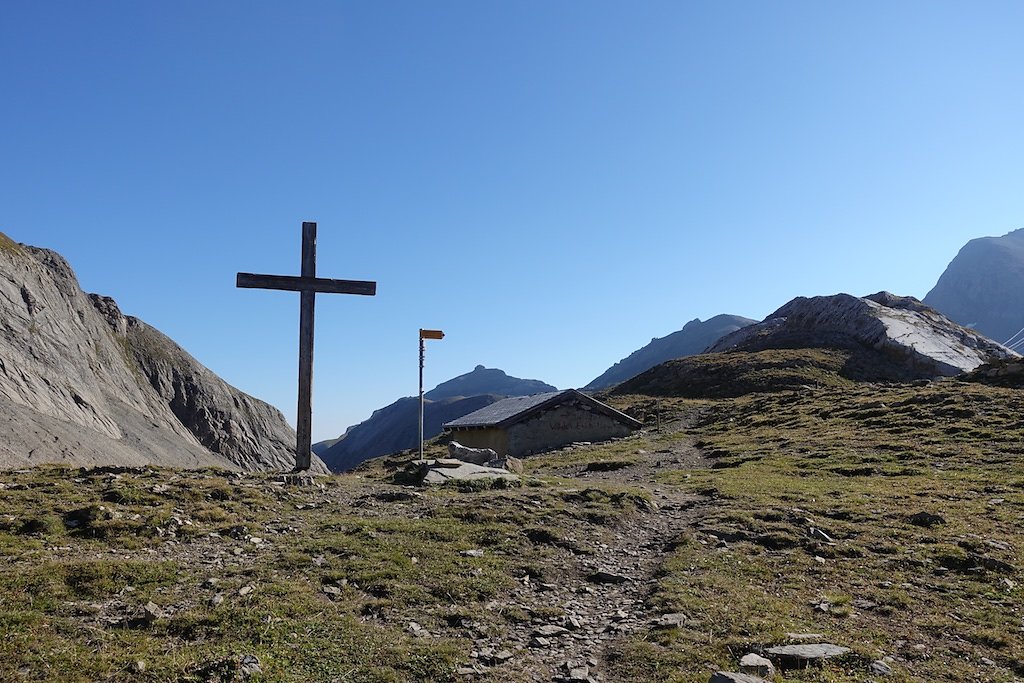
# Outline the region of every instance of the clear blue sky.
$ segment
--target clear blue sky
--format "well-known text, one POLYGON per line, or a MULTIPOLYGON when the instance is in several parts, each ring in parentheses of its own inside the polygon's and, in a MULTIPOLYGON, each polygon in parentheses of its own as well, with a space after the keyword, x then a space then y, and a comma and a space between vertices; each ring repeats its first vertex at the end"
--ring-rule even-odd
POLYGON ((378 280, 378 297, 318 296, 314 438, 329 438, 416 387, 418 327, 442 328, 449 336, 428 346, 427 387, 483 364, 564 387, 583 385, 629 352, 695 318, 730 312, 760 319, 795 296, 886 290, 922 297, 966 240, 1024 227, 1024 2, 625 2, 581 1, 439 2, 61 2, 8 0, 0 7, 0 229, 19 241, 57 249, 70 260, 86 290, 114 296, 124 311, 157 326, 231 383, 280 407, 294 421, 298 295, 234 288, 235 271, 297 274, 301 221, 318 220, 320 276, 378 280))

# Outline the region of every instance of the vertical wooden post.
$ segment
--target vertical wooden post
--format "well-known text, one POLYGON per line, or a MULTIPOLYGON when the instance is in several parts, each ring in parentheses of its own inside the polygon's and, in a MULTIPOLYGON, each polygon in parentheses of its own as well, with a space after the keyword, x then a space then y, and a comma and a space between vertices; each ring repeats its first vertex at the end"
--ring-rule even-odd
POLYGON ((312 370, 313 362, 315 297, 316 292, 366 295, 373 296, 376 292, 376 282, 316 278, 316 222, 302 222, 302 233, 301 275, 297 277, 238 272, 236 278, 236 287, 270 289, 300 292, 299 363, 298 400, 296 422, 296 472, 307 471, 311 464, 312 370))
MULTIPOLYGON (((296 471, 302 471, 309 469, 311 462, 312 369, 313 365, 315 302, 315 290, 302 290, 300 296, 299 357, 298 398, 296 423, 297 427, 296 456, 296 471)), ((314 278, 316 274, 316 222, 302 222, 302 233, 301 278, 314 278)))

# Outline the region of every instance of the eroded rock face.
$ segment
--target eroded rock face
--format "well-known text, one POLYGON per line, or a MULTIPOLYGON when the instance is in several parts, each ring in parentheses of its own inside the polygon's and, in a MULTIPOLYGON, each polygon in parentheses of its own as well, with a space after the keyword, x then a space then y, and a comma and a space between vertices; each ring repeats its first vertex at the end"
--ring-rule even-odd
MULTIPOLYGON (((5 437, 0 442, 0 468, 55 462, 70 465, 162 465, 174 467, 216 466, 252 470, 290 469, 294 463, 294 433, 278 410, 231 387, 192 358, 166 336, 137 319, 123 315, 112 298, 82 293, 69 263, 53 251, 16 244, 0 234, 0 425, 5 437)), ((319 459, 314 461, 316 471, 326 471, 319 459)))
POLYGON ((972 240, 966 244, 948 266, 923 301, 959 323, 974 328, 998 342, 1007 343, 1024 327, 1024 228, 999 237, 985 237, 972 240))
MULTIPOLYGON (((149 384, 177 418, 205 448, 228 459, 244 470, 289 470, 294 467, 295 432, 287 423, 282 413, 272 406, 232 387, 189 355, 169 338, 140 320, 130 317, 125 324, 127 346, 149 384)), ((323 473, 329 471, 319 458, 314 456, 311 465, 311 471, 323 473)))
MULTIPOLYGON (((856 297, 846 294, 808 298, 799 297, 788 303, 760 323, 744 328, 724 337, 708 348, 706 352, 743 351, 788 348, 846 348, 874 352, 878 379, 906 379, 956 375, 997 359, 1016 357, 1015 353, 972 330, 960 326, 916 299, 881 292, 867 297, 856 297)), ((864 374, 871 375, 871 367, 864 369, 864 374)))

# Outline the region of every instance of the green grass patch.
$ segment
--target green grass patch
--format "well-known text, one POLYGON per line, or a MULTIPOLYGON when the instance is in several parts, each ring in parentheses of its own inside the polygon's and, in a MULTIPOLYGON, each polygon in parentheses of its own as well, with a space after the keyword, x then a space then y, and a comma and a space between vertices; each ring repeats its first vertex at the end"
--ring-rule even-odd
POLYGON ((706 681, 712 668, 735 669, 740 655, 785 641, 788 632, 822 633, 825 640, 854 649, 850 658, 803 671, 788 671, 784 680, 850 682, 870 679, 869 662, 887 655, 895 657, 893 680, 1018 680, 1024 673, 1024 641, 1019 636, 1023 614, 1017 605, 1022 565, 1024 507, 1018 476, 1024 441, 1024 395, 1010 390, 946 381, 923 385, 851 385, 842 389, 817 387, 716 401, 665 400, 690 418, 691 429, 683 438, 693 439, 712 461, 712 469, 662 470, 659 484, 710 498, 709 507, 674 544, 649 603, 659 612, 685 612, 690 618, 685 627, 664 631, 648 630, 621 645, 609 662, 621 680, 706 681), (942 519, 930 525, 911 523, 912 515, 925 511, 942 519))

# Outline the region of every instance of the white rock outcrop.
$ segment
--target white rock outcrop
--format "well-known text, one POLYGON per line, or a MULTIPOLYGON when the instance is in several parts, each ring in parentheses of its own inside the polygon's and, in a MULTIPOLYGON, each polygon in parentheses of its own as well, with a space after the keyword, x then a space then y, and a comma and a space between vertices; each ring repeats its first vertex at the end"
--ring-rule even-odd
POLYGON ((873 350, 888 362, 904 371, 904 377, 926 377, 951 376, 972 370, 985 363, 995 360, 1017 357, 1016 353, 972 330, 961 326, 912 297, 900 297, 884 291, 867 297, 857 297, 846 294, 794 299, 761 322, 741 329, 724 337, 708 348, 705 352, 756 351, 773 348, 805 348, 809 347, 862 348, 873 350))

